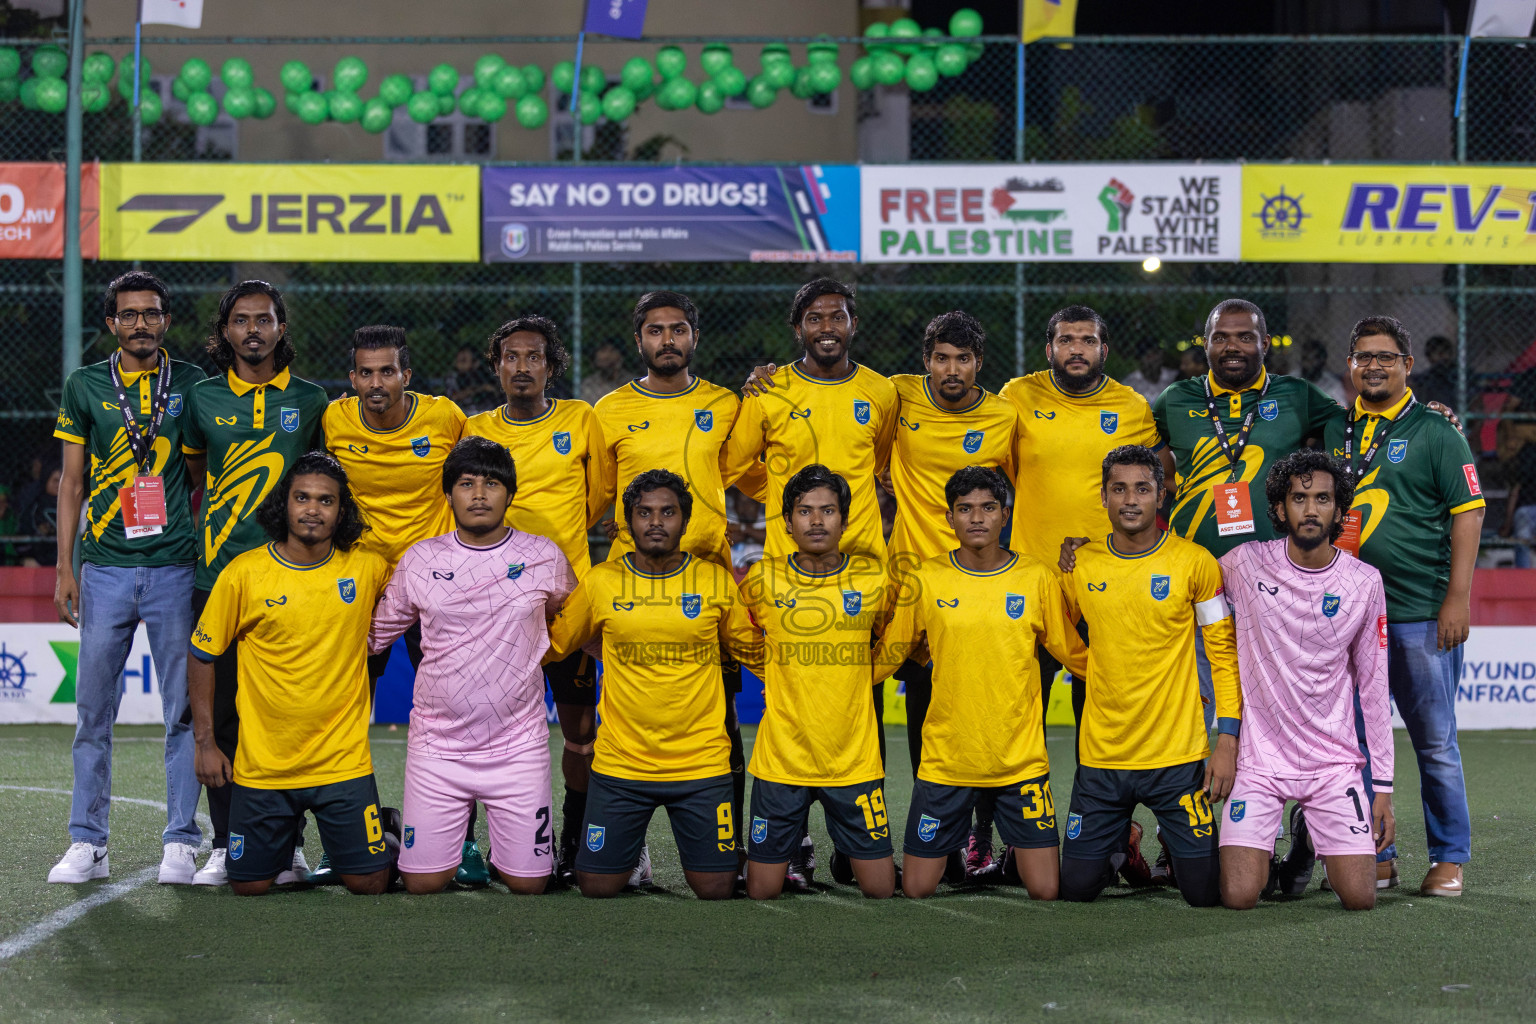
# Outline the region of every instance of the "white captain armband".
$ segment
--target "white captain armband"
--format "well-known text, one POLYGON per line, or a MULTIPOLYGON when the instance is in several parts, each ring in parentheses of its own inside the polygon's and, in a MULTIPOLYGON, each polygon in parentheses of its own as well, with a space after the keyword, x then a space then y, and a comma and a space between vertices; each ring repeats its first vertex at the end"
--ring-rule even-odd
POLYGON ((1220 621, 1232 614, 1223 593, 1219 590, 1216 595, 1208 600, 1196 603, 1195 610, 1198 625, 1202 627, 1208 626, 1220 621))

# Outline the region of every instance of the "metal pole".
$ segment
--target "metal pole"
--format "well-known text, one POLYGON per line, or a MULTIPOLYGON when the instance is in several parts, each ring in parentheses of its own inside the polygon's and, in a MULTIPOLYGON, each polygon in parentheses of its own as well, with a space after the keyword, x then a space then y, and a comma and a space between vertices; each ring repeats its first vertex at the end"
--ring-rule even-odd
POLYGON ((142 21, 142 0, 139 0, 134 30, 133 71, 133 88, 131 108, 132 148, 132 160, 136 163, 142 161, 142 126, 140 105, 141 101, 142 63, 141 35, 142 21))
POLYGON ((1466 269, 1466 263, 1457 264, 1457 367, 1456 390, 1456 409, 1464 418, 1468 413, 1468 359, 1466 269))
POLYGON ((64 215, 62 342, 61 376, 66 377, 80 366, 82 345, 82 279, 80 226, 81 192, 83 52, 86 44, 83 23, 84 0, 70 0, 68 95, 66 114, 66 197, 64 215))
MULTIPOLYGON (((1015 264, 1015 376, 1022 376, 1025 370, 1024 286, 1025 282, 1024 264, 1021 260, 1015 264)), ((1026 69, 1025 46, 1022 40, 1017 44, 1016 63, 1016 120, 1015 161, 1021 164, 1024 160, 1025 92, 1025 75, 1026 69)))
POLYGON ((583 316, 582 297, 582 264, 576 261, 572 266, 572 312, 571 327, 572 349, 571 353, 572 367, 572 395, 579 398, 582 378, 583 316))
POLYGON ((573 122, 573 162, 578 164, 582 162, 582 146, 584 127, 580 115, 581 77, 583 58, 584 32, 578 33, 574 67, 574 78, 570 106, 570 111, 573 122))

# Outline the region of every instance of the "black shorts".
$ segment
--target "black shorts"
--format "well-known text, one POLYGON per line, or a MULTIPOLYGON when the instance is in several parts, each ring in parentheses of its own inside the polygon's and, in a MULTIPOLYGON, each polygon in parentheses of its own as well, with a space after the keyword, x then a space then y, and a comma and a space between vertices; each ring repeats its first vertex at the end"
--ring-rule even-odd
POLYGON ((596 661, 583 651, 578 650, 566 658, 543 666, 554 702, 560 704, 594 707, 598 704, 597 671, 596 661))
POLYGON ((1159 824, 1159 834, 1173 857, 1192 859, 1218 856, 1218 839, 1214 816, 1204 792, 1204 761, 1198 761, 1157 769, 1109 769, 1078 766, 1071 797, 1063 857, 1097 861, 1123 849, 1135 805, 1139 803, 1153 811, 1159 824))
POLYGON ((291 789, 260 789, 233 784, 227 868, 230 881, 256 881, 270 879, 291 867, 294 847, 306 810, 314 815, 326 855, 336 873, 365 875, 387 868, 392 860, 386 847, 375 777, 371 774, 354 779, 315 787, 291 789))
POLYGON ((682 865, 686 870, 704 872, 736 871, 738 865, 735 825, 732 812, 733 784, 729 774, 699 780, 656 782, 619 779, 593 771, 590 776, 584 828, 575 864, 577 870, 597 874, 629 874, 637 864, 655 808, 666 807, 682 865))
POLYGON ((820 800, 826 825, 837 851, 853 859, 872 860, 893 856, 889 825, 883 794, 883 778, 864 783, 830 787, 796 786, 753 778, 749 859, 759 863, 776 864, 788 862, 799 846, 812 804, 820 800))
POLYGON ((1055 847, 1059 842, 1053 801, 1048 774, 1013 785, 982 788, 951 786, 919 779, 914 782, 903 849, 906 855, 924 857, 943 857, 965 847, 969 834, 975 805, 982 794, 992 793, 996 802, 995 826, 1004 843, 1014 847, 1027 849, 1055 847))

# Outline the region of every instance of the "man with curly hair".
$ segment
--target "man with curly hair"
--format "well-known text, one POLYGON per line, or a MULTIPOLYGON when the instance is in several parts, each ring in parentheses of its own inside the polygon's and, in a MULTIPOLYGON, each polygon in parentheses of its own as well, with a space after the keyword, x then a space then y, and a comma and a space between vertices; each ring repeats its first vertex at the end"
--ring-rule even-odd
POLYGON ((313 813, 330 862, 349 890, 360 895, 384 892, 399 849, 385 837, 391 811, 380 807, 368 740, 369 706, 367 639, 374 608, 390 576, 389 564, 379 555, 356 545, 364 526, 341 466, 328 452, 312 451, 300 457, 254 515, 271 542, 235 557, 220 574, 193 630, 188 670, 198 780, 211 789, 232 784, 227 874, 237 895, 262 895, 290 868, 304 812, 313 813), (239 648, 239 738, 233 763, 214 735, 215 659, 234 645, 239 648))

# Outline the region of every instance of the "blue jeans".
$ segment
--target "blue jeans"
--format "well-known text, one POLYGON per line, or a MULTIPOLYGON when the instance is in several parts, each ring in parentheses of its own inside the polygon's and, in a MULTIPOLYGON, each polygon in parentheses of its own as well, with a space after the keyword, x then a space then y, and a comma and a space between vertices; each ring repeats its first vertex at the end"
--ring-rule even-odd
MULTIPOLYGON (((1445 652, 1436 649, 1438 624, 1435 620, 1388 624, 1388 671, 1391 696, 1406 726, 1418 764, 1430 861, 1464 864, 1470 860, 1470 816, 1457 737, 1455 713, 1456 688, 1461 674, 1464 645, 1445 652)), ((1356 695, 1356 726, 1362 752, 1366 752, 1363 717, 1356 695)), ((1375 796, 1370 783, 1371 773, 1368 756, 1362 775, 1369 800, 1375 796)), ((1379 861, 1397 857, 1395 843, 1377 855, 1379 861)))
POLYGON ((164 718, 167 822, 162 841, 200 845, 202 833, 194 818, 201 790, 195 776, 195 751, 186 675, 186 661, 192 627, 193 566, 122 568, 83 564, 80 583, 80 647, 76 682, 77 728, 73 744, 74 785, 69 828, 71 840, 106 846, 111 792, 112 732, 124 691, 123 672, 138 622, 145 623, 160 691, 164 718))

